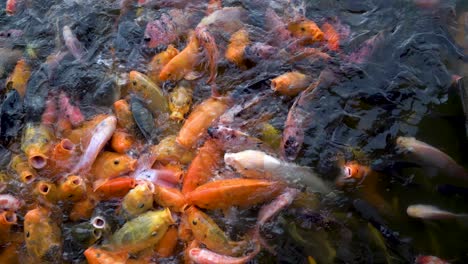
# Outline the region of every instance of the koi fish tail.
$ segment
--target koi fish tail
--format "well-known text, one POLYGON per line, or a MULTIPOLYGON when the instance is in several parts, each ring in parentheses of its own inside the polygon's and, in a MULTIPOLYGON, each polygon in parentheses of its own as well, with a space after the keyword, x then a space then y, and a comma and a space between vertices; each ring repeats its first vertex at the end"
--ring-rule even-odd
POLYGON ((207 31, 206 27, 200 27, 196 29, 195 33, 198 40, 201 45, 204 49, 208 57, 208 66, 210 73, 209 79, 208 79, 207 83, 211 83, 215 80, 217 73, 217 62, 219 58, 219 51, 217 47, 216 42, 213 36, 207 31))

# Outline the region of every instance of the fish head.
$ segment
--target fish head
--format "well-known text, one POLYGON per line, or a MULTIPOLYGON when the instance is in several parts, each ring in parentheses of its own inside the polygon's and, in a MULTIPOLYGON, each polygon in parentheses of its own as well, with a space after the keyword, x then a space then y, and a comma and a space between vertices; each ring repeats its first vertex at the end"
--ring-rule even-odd
POLYGON ((313 43, 318 41, 322 41, 324 38, 324 34, 317 25, 316 23, 308 19, 302 18, 297 20, 290 22, 288 26, 288 30, 296 37, 300 39, 302 39, 306 41, 306 43, 313 43))
POLYGON ((175 28, 169 16, 165 14, 163 14, 160 19, 155 20, 148 23, 145 29, 144 35, 144 39, 143 39, 146 44, 147 48, 154 48, 158 47, 165 46, 176 40, 177 36, 175 32, 175 28))
POLYGON ((112 170, 119 172, 122 174, 129 172, 134 171, 136 167, 137 160, 130 157, 131 156, 125 155, 118 155, 120 156, 113 157, 110 161, 110 165, 112 166, 112 170))
POLYGON ((404 153, 409 153, 413 152, 415 144, 416 144, 416 139, 413 137, 400 137, 402 136, 398 137, 396 141, 397 149, 399 152, 404 153))

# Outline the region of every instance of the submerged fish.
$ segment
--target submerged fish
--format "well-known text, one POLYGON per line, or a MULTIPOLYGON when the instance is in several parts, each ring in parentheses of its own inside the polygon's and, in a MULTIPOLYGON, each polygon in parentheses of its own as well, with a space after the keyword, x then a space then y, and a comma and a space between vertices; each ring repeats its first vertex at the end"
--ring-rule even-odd
POLYGON ((463 218, 468 218, 468 214, 458 214, 443 210, 431 205, 425 205, 420 204, 416 205, 409 205, 406 211, 409 216, 414 218, 418 218, 432 220, 450 219, 463 218))
POLYGON ((268 178, 276 180, 283 180, 294 185, 305 185, 310 190, 327 194, 331 191, 330 187, 317 175, 313 171, 311 168, 298 166, 298 165, 280 160, 260 151, 252 150, 246 150, 238 153, 225 153, 224 160, 226 164, 235 168, 240 173, 246 177, 261 178, 268 178))
POLYGON ((63 39, 64 37, 65 44, 70 52, 77 60, 81 60, 85 54, 84 48, 82 44, 76 37, 69 26, 64 26, 63 29, 63 39))
POLYGON ((434 168, 438 169, 449 176, 457 177, 468 181, 468 174, 465 169, 458 164, 449 156, 445 153, 434 147, 428 144, 418 140, 412 137, 398 137, 396 142, 398 147, 402 150, 403 154, 408 156, 415 162, 423 166, 434 168))

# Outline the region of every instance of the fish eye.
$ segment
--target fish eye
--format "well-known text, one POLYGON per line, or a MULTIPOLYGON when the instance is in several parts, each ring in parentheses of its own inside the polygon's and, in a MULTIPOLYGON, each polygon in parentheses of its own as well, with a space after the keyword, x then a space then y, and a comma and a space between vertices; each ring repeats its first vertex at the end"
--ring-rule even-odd
POLYGON ((9 31, 7 34, 7 37, 11 37, 11 33, 9 31))
POLYGON ((140 209, 144 207, 144 203, 141 204, 137 207, 140 208, 140 209))
POLYGON ((302 27, 300 28, 303 33, 305 30, 305 29, 306 28, 302 27))
POLYGON ((197 221, 195 220, 193 220, 192 223, 193 225, 197 225, 197 221))
POLYGON ((120 161, 119 160, 115 160, 113 161, 114 165, 119 165, 120 161))
POLYGON ((136 83, 138 82, 134 81, 131 83, 135 86, 138 84, 136 83))
POLYGON ((157 232, 155 231, 151 233, 151 236, 156 236, 157 234, 157 232))
POLYGON ((30 233, 29 230, 26 234, 26 238, 29 238, 30 237, 30 233))

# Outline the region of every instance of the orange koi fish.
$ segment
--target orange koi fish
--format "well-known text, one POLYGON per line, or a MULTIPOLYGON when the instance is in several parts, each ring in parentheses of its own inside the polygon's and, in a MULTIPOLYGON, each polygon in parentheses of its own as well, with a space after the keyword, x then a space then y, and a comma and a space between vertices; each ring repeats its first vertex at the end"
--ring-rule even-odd
POLYGON ((158 84, 162 83, 162 82, 159 77, 160 74, 165 65, 173 58, 178 54, 179 54, 179 52, 173 45, 169 45, 166 50, 155 55, 152 59, 148 66, 148 77, 153 81, 158 84))
POLYGON ((61 256, 61 229, 51 217, 51 212, 47 209, 39 206, 38 208, 28 211, 24 218, 24 233, 26 244, 26 248, 29 255, 36 260, 42 260, 47 258, 51 258, 53 259, 61 256))
POLYGON ((101 249, 94 247, 89 247, 88 249, 84 251, 84 254, 89 264, 126 264, 128 259, 128 253, 121 251, 118 252, 101 249))
MULTIPOLYGON (((98 202, 94 195, 88 192, 88 194, 85 199, 82 200, 75 203, 74 204, 69 216, 70 221, 86 220, 90 218, 98 202)), ((86 188, 89 189, 91 188, 86 188)))
POLYGON ((194 72, 195 66, 200 62, 199 42, 196 36, 191 32, 187 46, 179 53, 168 62, 162 69, 160 73, 159 78, 161 81, 165 81, 169 80, 174 81, 178 81, 184 78, 189 79, 196 79, 194 72))
POLYGON ((91 173, 94 177, 94 181, 93 185, 95 191, 101 185, 110 179, 127 174, 128 173, 134 171, 135 167, 137 161, 125 154, 120 154, 112 152, 104 151, 97 157, 91 169, 91 173))
POLYGON ((302 44, 312 44, 315 42, 322 41, 324 38, 324 34, 317 25, 316 23, 306 18, 301 18, 293 21, 288 24, 288 29, 294 37, 298 38, 302 44))
POLYGON ((122 99, 115 102, 114 103, 114 112, 117 118, 118 125, 123 128, 124 128, 128 131, 132 131, 135 126, 136 125, 131 111, 130 106, 126 100, 122 99))
POLYGON ((244 62, 244 57, 245 49, 249 44, 250 42, 248 33, 245 29, 241 29, 232 35, 230 41, 227 48, 225 52, 225 58, 229 61, 235 64, 239 67, 245 67, 244 62))
POLYGON ((125 196, 128 192, 136 186, 135 178, 127 177, 120 177, 111 179, 106 182, 98 187, 95 191, 99 198, 105 200, 113 198, 121 198, 125 196))
POLYGON ((75 145, 70 140, 65 138, 56 144, 52 151, 51 159, 53 164, 52 165, 54 172, 57 173, 63 172, 69 168, 71 164, 73 164, 77 158, 77 150, 75 145))
POLYGON ((73 175, 69 175, 68 177, 61 182, 60 182, 58 187, 61 200, 66 200, 76 202, 81 200, 85 197, 86 193, 86 186, 84 180, 81 176, 73 175))
POLYGON ((186 203, 184 195, 177 189, 173 188, 159 186, 155 185, 157 186, 154 186, 154 201, 160 205, 164 207, 168 207, 171 211, 178 212, 183 212, 186 206, 186 203))
POLYGON ((29 66, 25 60, 24 59, 20 59, 17 63, 13 71, 13 72, 9 77, 6 82, 6 87, 9 89, 15 89, 20 95, 23 98, 25 94, 28 81, 31 75, 31 70, 29 66))
POLYGON ((134 137, 130 134, 122 131, 115 131, 113 135, 111 141, 111 146, 114 151, 120 154, 124 154, 126 153, 136 146, 136 141, 134 137))
POLYGON ((196 107, 195 108, 186 120, 177 137, 177 142, 183 146, 190 149, 196 144, 198 140, 207 130, 214 120, 221 116, 228 106, 225 98, 218 99, 216 98, 209 98, 196 107))
POLYGON ((290 96, 294 96, 298 94, 307 88, 311 82, 311 78, 306 75, 296 71, 292 71, 294 72, 289 72, 281 75, 271 80, 271 89, 282 94, 290 96))
POLYGON ((327 47, 331 50, 335 51, 339 50, 340 42, 340 37, 338 33, 332 25, 328 23, 324 23, 321 28, 322 28, 324 34, 324 38, 327 42, 327 47))
POLYGON ((173 226, 170 226, 164 235, 161 239, 156 245, 155 249, 154 250, 159 257, 166 258, 172 256, 177 245, 178 237, 177 227, 173 226))
POLYGON ((226 209, 232 206, 237 206, 245 208, 271 200, 282 192, 286 185, 280 182, 252 179, 227 179, 207 183, 186 194, 186 198, 188 202, 202 208, 211 209, 226 209))
POLYGON ((39 199, 43 200, 46 203, 56 203, 60 198, 60 196, 56 185, 52 182, 41 180, 36 184, 35 191, 39 196, 39 199))
POLYGON ((222 150, 215 140, 211 139, 205 142, 192 162, 189 167, 183 181, 182 193, 186 194, 192 191, 201 185, 205 183, 210 180, 213 175, 215 169, 219 167, 222 161, 223 156, 223 152, 222 150))

